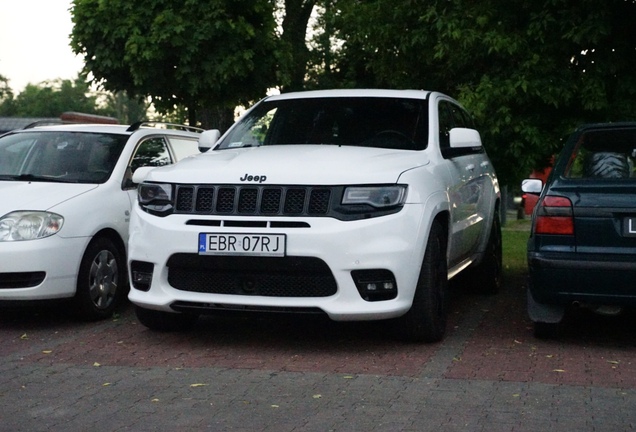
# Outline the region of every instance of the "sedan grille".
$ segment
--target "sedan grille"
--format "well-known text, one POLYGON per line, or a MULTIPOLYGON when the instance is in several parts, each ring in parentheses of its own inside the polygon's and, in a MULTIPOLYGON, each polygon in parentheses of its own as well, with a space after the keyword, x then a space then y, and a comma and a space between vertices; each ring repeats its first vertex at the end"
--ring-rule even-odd
POLYGON ((214 215, 271 216, 327 216, 333 194, 332 188, 321 186, 262 186, 202 185, 176 185, 176 204, 175 213, 186 214, 214 215))

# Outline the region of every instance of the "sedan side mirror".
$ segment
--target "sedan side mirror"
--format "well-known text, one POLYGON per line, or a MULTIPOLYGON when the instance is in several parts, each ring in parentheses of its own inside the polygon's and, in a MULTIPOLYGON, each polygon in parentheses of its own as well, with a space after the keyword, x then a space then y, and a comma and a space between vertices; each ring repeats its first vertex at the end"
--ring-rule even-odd
POLYGON ((146 178, 148 175, 148 173, 153 169, 157 167, 153 166, 144 166, 136 169, 133 174, 132 179, 133 183, 138 184, 142 183, 146 178))
POLYGON ((526 193, 537 194, 537 195, 541 193, 543 186, 543 182, 539 179, 523 179, 521 186, 522 191, 526 193))

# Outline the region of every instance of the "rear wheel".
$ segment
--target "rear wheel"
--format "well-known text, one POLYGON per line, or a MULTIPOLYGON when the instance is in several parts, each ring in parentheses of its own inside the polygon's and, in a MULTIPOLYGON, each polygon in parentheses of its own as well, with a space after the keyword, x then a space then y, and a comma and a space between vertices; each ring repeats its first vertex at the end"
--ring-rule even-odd
POLYGON ((411 308, 406 314, 397 319, 398 330, 404 339, 414 342, 436 342, 442 340, 445 334, 448 310, 448 286, 446 252, 446 235, 440 223, 436 221, 432 225, 411 308))
POLYGON ((199 315, 187 313, 172 313, 148 309, 137 306, 135 306, 135 312, 138 319, 142 324, 152 330, 165 332, 176 331, 184 331, 193 327, 196 323, 199 315))
POLYGON ((127 293, 127 276, 124 258, 122 254, 112 241, 104 237, 97 237, 89 244, 82 259, 77 279, 76 293, 73 299, 73 311, 79 317, 86 320, 96 320, 108 318, 112 315, 116 307, 124 300, 127 293))

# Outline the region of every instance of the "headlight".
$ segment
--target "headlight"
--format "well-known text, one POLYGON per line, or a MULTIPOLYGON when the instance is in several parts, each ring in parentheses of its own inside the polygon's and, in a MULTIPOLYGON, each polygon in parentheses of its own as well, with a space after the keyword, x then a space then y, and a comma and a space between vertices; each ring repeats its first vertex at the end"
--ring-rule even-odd
POLYGON ((172 185, 168 184, 152 183, 141 183, 138 187, 138 201, 142 209, 154 214, 162 214, 172 210, 173 208, 173 192, 172 185))
POLYGON ((21 241, 39 239, 51 236, 57 233, 62 227, 64 221, 63 217, 55 213, 34 211, 18 211, 7 214, 0 219, 0 241, 6 242, 11 241, 21 241))
POLYGON ((346 187, 344 194, 342 204, 358 205, 363 204, 370 205, 377 208, 383 208, 403 205, 406 195, 406 186, 402 185, 389 185, 387 186, 364 186, 346 187))

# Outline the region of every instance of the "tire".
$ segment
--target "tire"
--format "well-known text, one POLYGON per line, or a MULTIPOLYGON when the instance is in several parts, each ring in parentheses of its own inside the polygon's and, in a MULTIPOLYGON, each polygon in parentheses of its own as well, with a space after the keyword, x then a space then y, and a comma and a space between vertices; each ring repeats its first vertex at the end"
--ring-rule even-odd
POLYGON ((475 285, 477 292, 488 295, 494 295, 500 292, 502 284, 502 244, 501 225, 499 211, 495 211, 489 238, 484 257, 479 265, 473 269, 469 271, 471 279, 475 285))
POLYGON ((198 319, 198 315, 187 313, 172 313, 148 309, 137 306, 135 306, 135 312, 138 319, 143 325, 152 330, 164 332, 183 331, 190 329, 195 325, 198 319))
POLYGON ((124 256, 111 240, 104 237, 97 237, 90 242, 83 256, 78 274, 76 286, 76 293, 73 299, 73 311, 78 318, 90 321, 105 319, 111 317, 116 309, 126 297, 128 289, 127 271, 124 256))
POLYGON ((401 338, 411 342, 425 342, 429 343, 441 341, 445 335, 448 311, 448 283, 446 253, 446 235, 440 223, 436 221, 432 225, 414 296, 412 305, 408 312, 401 317, 397 318, 397 329, 401 338))
POLYGON ((630 177, 630 167, 626 155, 624 154, 612 152, 598 152, 591 154, 585 163, 585 172, 587 177, 600 178, 626 178, 630 177))

